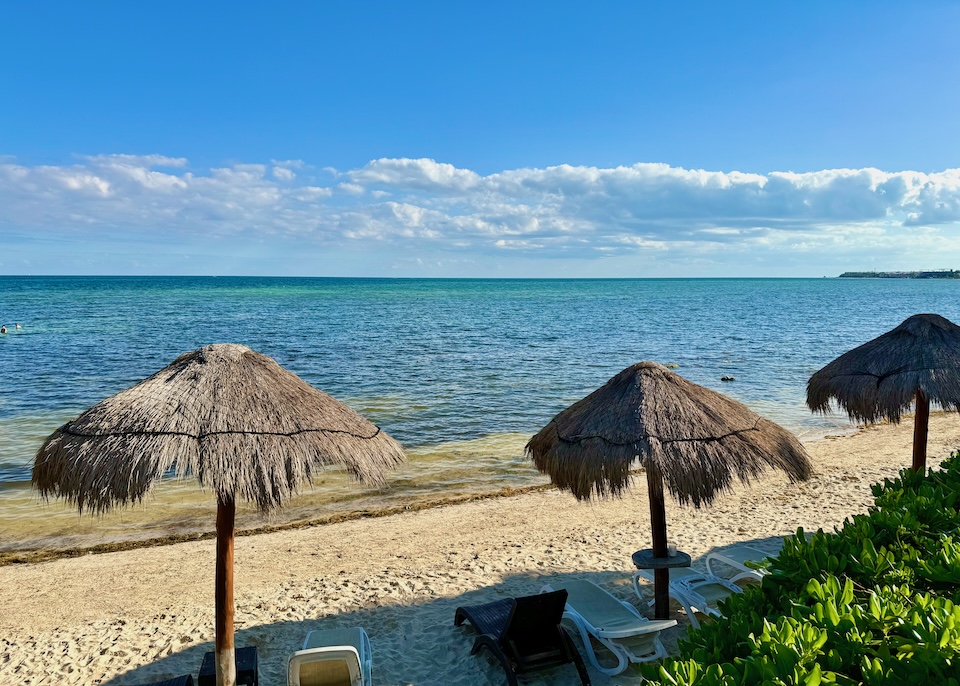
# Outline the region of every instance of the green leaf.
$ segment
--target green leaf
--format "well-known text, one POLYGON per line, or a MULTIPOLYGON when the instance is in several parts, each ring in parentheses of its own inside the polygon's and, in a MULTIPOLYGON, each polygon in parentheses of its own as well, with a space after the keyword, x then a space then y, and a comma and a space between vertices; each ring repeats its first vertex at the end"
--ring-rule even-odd
POLYGON ((803 683, 806 686, 819 686, 823 680, 823 676, 819 664, 815 663, 812 669, 806 677, 803 683))

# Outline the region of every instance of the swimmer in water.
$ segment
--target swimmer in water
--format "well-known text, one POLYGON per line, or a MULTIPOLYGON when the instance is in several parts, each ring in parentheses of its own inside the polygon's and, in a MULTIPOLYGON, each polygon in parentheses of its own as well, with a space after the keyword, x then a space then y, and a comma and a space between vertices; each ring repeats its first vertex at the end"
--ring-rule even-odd
POLYGON ((0 334, 6 334, 7 332, 5 325, 1 325, 3 326, 0 326, 0 334))
POLYGON ((14 329, 22 329, 22 327, 19 323, 15 323, 14 327, 16 328, 14 329))

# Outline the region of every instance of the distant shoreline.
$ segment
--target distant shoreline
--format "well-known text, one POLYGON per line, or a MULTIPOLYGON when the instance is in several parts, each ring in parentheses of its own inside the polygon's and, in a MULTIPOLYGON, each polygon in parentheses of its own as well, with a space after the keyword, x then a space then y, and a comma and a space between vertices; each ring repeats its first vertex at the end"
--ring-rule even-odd
POLYGON ((960 270, 936 270, 932 271, 890 271, 878 272, 874 271, 868 272, 844 272, 838 278, 876 278, 899 279, 960 279, 960 270))

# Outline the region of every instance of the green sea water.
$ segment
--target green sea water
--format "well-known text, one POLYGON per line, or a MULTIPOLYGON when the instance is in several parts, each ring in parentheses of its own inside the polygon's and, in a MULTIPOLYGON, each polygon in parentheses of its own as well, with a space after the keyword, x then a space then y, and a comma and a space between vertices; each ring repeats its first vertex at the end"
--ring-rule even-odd
MULTIPOLYGON (((311 383, 361 412, 402 443, 411 458, 381 491, 363 487, 330 470, 278 516, 274 523, 406 504, 546 482, 523 457, 524 442, 559 411, 635 361, 673 363, 685 378, 730 395, 805 438, 848 429, 846 417, 812 415, 803 404, 808 376, 838 355, 892 328, 912 314, 933 311, 960 322, 960 283, 950 281, 843 279, 478 280, 138 277, 0 277, 0 320, 9 330, 0 337, 0 548, 84 546, 109 541, 212 529, 212 499, 191 483, 163 483, 145 504, 101 519, 82 517, 63 505, 41 503, 28 487, 33 454, 47 435, 88 406, 145 378, 184 352, 215 342, 241 343, 270 356, 311 383)), ((263 524, 250 512, 241 514, 241 527, 263 524)))

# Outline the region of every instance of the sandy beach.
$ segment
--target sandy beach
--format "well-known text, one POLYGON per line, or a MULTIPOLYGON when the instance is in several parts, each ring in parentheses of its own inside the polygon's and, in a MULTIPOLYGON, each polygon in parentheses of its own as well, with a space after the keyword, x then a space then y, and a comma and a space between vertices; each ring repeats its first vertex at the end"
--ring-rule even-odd
MULTIPOLYGON (((588 578, 651 615, 630 588, 631 552, 650 545, 649 515, 644 483, 641 478, 625 499, 581 504, 570 495, 553 490, 484 500, 390 516, 239 538, 236 542, 236 643, 258 646, 262 686, 286 684, 286 661, 309 630, 363 625, 371 637, 374 656, 373 683, 381 686, 451 684, 467 686, 504 683, 503 670, 489 655, 470 656, 473 629, 452 626, 455 607, 537 592, 546 581, 560 588, 566 578, 588 578)), ((214 541, 210 540, 0 567, 0 684, 142 684, 198 670, 204 652, 213 648, 214 541)), ((806 444, 817 472, 809 482, 792 485, 778 473, 720 498, 713 506, 698 511, 667 502, 668 536, 700 566, 708 551, 741 542, 770 550, 798 527, 829 530, 871 503, 870 484, 894 475, 911 460, 912 420, 898 426, 882 425, 806 444)), ((934 466, 960 444, 960 417, 938 413, 931 417, 928 465, 934 466)), ((547 686, 576 683, 575 671, 569 665, 530 676, 523 683, 547 686)), ((593 684, 640 684, 633 667, 619 677, 606 678, 590 668, 593 684)), ((682 612, 674 612, 680 624, 665 638, 670 649, 689 626, 682 612)))

